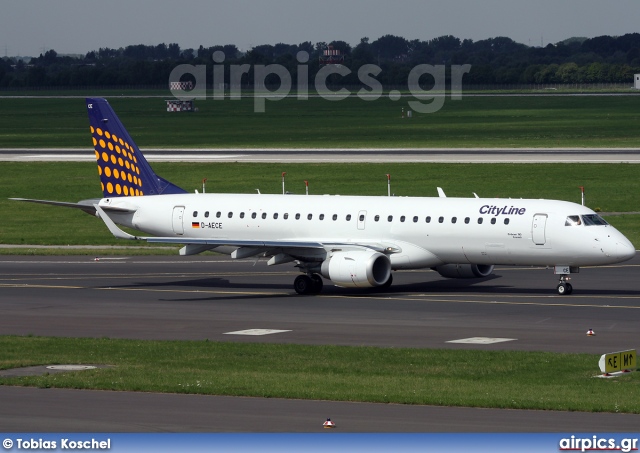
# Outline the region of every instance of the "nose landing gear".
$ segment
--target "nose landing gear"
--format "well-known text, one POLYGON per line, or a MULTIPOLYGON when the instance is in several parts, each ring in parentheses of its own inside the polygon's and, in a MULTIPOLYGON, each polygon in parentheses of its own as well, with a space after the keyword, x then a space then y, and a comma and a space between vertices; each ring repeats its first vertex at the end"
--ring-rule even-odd
POLYGON ((559 276, 559 283, 557 286, 557 291, 559 295, 569 295, 572 293, 573 289, 572 285, 568 282, 570 279, 569 275, 573 273, 579 273, 580 268, 576 266, 564 265, 556 265, 554 268, 554 273, 559 276))
POLYGON ((572 285, 568 282, 570 278, 565 275, 561 275, 560 278, 560 282, 557 286, 557 291, 559 295, 569 295, 572 293, 573 289, 572 285))

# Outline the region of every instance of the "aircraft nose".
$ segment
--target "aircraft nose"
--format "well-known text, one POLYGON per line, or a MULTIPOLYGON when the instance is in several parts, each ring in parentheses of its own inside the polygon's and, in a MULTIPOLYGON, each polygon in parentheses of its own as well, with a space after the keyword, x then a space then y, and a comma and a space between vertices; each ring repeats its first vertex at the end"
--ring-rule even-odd
POLYGON ((634 257, 636 253, 635 248, 632 243, 624 238, 624 240, 620 240, 616 241, 616 255, 619 259, 624 260, 628 260, 634 257))

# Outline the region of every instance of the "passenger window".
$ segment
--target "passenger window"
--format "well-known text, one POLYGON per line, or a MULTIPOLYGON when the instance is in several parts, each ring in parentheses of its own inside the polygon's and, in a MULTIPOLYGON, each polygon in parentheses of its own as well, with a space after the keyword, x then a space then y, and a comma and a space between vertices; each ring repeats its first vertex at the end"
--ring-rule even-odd
POLYGON ((508 225, 510 221, 509 218, 505 218, 504 220, 504 224, 507 225, 508 225))
POLYGON ((336 221, 338 217, 337 214, 335 214, 332 216, 332 220, 336 221))
POLYGON ((401 216, 400 219, 401 222, 404 222, 405 220, 405 216, 401 216))
POLYGON ((388 222, 392 222, 393 218, 392 214, 391 216, 390 214, 388 217, 388 222))
POLYGON ((457 217, 452 217, 451 221, 454 225, 457 221, 457 217))
POLYGON ((418 216, 414 216, 413 218, 413 222, 416 223, 418 222, 418 216))
POLYGON ((469 224, 470 220, 469 216, 468 218, 467 216, 464 221, 466 223, 464 224, 469 224))
POLYGON ((442 217, 439 217, 438 221, 439 223, 443 223, 444 221, 444 217, 440 216, 442 217))
POLYGON ((285 220, 288 219, 288 213, 285 213, 283 216, 283 217, 285 220))
POLYGON ((257 217, 257 213, 255 212, 253 212, 251 216, 252 219, 255 219, 257 217))
POLYGON ((300 215, 298 212, 295 216, 295 219, 298 220, 300 219, 300 215))
POLYGON ((425 220, 427 222, 425 223, 430 223, 431 221, 431 216, 427 216, 425 220))
POLYGON ((206 211, 204 215, 206 219, 207 218, 209 217, 209 211, 206 211))
POLYGON ((359 217, 359 221, 361 221, 361 222, 365 220, 365 216, 361 214, 359 217))
POLYGON ((492 226, 494 224, 496 224, 496 218, 494 217, 492 219, 491 217, 491 222, 492 226))
POLYGON ((229 212, 228 214, 228 218, 232 218, 233 216, 233 212, 229 212))
POLYGON ((324 214, 320 214, 319 216, 319 220, 324 220, 324 214))
POLYGON ((195 211, 194 210, 193 215, 194 218, 197 217, 198 213, 199 212, 195 211))
POLYGON ((239 216, 240 216, 241 219, 243 219, 245 215, 244 211, 243 213, 242 211, 239 216))
POLYGON ((574 216, 568 216, 565 222, 565 226, 576 226, 581 225, 581 223, 580 216, 576 215, 574 216))
POLYGON ((307 218, 309 219, 307 220, 312 220, 312 214, 308 214, 307 218))
POLYGON ((216 214, 216 217, 219 218, 221 217, 221 213, 219 210, 216 214))
POLYGON ((483 218, 481 217, 479 218, 478 219, 478 224, 482 224, 483 222, 483 218))
POLYGON ((266 213, 262 213, 262 219, 266 219, 267 215, 266 213))
POLYGON ((350 221, 351 220, 351 216, 349 213, 346 217, 346 221, 350 221))
POLYGON ((278 217, 278 213, 274 213, 273 216, 274 219, 277 219, 278 217))
POLYGON ((380 217, 381 216, 377 215, 374 217, 374 221, 377 222, 379 221, 380 217))

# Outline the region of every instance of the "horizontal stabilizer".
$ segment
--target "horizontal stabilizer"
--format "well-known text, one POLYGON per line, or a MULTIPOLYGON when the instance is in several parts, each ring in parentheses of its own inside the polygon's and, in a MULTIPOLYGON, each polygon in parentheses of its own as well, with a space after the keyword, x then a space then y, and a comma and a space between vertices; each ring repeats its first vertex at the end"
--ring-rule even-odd
POLYGON ((94 206, 95 203, 99 202, 99 199, 84 200, 77 203, 55 201, 34 199, 18 198, 8 198, 11 200, 17 201, 21 201, 44 204, 56 206, 66 207, 80 209, 87 213, 91 215, 95 215, 96 213, 94 206))

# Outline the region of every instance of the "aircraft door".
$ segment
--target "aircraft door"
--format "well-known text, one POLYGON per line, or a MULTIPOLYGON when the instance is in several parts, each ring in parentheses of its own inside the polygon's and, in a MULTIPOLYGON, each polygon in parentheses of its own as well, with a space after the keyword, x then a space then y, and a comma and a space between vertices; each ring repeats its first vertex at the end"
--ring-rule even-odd
POLYGON ((357 228, 360 230, 364 230, 365 228, 365 224, 367 211, 360 211, 358 214, 357 224, 357 228))
POLYGON ((184 235, 184 227, 183 222, 185 207, 183 206, 176 206, 173 210, 172 224, 173 230, 176 234, 180 235, 184 235))
POLYGON ((546 228, 547 214, 535 214, 533 218, 532 227, 532 238, 533 242, 537 245, 544 245, 546 242, 545 228, 546 228))

